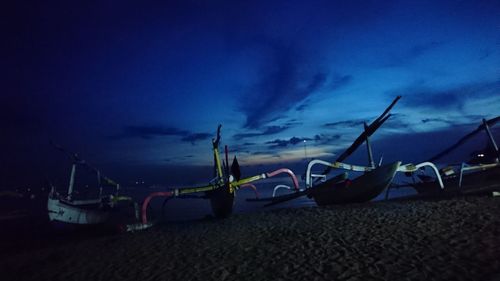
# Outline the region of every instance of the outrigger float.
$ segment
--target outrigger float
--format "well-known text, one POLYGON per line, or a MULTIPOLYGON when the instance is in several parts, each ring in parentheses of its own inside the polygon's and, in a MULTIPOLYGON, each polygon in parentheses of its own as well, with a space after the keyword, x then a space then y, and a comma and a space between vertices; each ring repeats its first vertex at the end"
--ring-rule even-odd
POLYGON ((102 174, 99 170, 91 166, 85 161, 79 158, 77 154, 69 153, 60 146, 53 144, 55 148, 67 154, 73 162, 67 192, 62 194, 57 191, 55 186, 51 184, 51 191, 49 192, 47 204, 48 215, 50 222, 75 226, 82 225, 97 225, 107 223, 114 219, 113 214, 119 207, 124 207, 120 203, 124 202, 128 203, 127 205, 133 204, 137 209, 137 205, 128 197, 119 195, 120 185, 102 174), (98 195, 92 198, 76 198, 75 189, 75 176, 77 167, 82 167, 96 175, 99 190, 98 195), (114 189, 111 193, 103 190, 104 184, 114 189))

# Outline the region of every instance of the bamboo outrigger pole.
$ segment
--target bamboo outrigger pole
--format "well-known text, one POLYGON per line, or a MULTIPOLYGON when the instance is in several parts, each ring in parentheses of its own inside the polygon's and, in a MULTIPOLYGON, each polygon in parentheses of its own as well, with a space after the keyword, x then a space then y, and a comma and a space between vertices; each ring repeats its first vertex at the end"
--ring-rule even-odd
MULTIPOLYGON (((368 135, 366 138, 366 142, 367 148, 368 158, 369 164, 371 168, 375 168, 375 164, 373 158, 372 148, 370 142, 368 135)), ((365 131, 367 130, 368 126, 366 122, 364 122, 364 127, 365 131)))
POLYGON ((101 174, 100 170, 88 164, 85 160, 80 158, 77 153, 72 153, 67 150, 60 145, 50 141, 50 144, 56 149, 67 155, 72 162, 73 162, 73 166, 71 175, 70 179, 71 179, 68 195, 70 196, 72 192, 73 188, 73 183, 72 181, 75 173, 73 170, 76 165, 80 165, 88 169, 93 172, 97 175, 98 184, 100 189, 102 190, 102 180, 107 184, 111 185, 116 187, 116 193, 120 189, 120 185, 113 180, 101 174))
POLYGON ((496 157, 495 162, 497 162, 498 163, 500 159, 500 153, 497 145, 489 127, 486 120, 483 117, 483 124, 486 132, 489 138, 489 140, 493 147, 495 151, 496 157))
MULTIPOLYGON (((392 102, 385 110, 382 114, 369 125, 364 127, 365 129, 352 144, 349 148, 348 148, 337 158, 335 162, 341 162, 353 153, 362 143, 366 141, 368 137, 372 135, 387 119, 391 116, 390 111, 399 100, 402 96, 397 96, 392 102)), ((324 175, 330 172, 332 168, 328 166, 323 173, 324 175)))
MULTIPOLYGON (((465 141, 469 139, 475 135, 479 132, 484 129, 486 130, 487 126, 490 127, 494 125, 499 121, 500 121, 500 116, 495 117, 489 120, 484 120, 482 124, 478 126, 475 130, 461 138, 454 144, 449 147, 443 151, 435 155, 428 160, 426 161, 430 162, 434 162, 436 160, 449 153, 464 143, 465 143, 465 141)), ((491 136, 489 141, 493 140, 491 136)), ((499 156, 498 153, 498 148, 497 151, 497 157, 499 156)))

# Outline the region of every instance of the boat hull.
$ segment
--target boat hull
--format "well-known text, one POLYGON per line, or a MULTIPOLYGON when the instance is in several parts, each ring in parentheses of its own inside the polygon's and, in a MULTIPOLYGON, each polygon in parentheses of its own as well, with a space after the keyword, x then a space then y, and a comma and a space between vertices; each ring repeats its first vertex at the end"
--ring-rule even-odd
POLYGON ((495 190, 500 190, 500 166, 498 166, 493 168, 481 171, 471 172, 463 175, 462 186, 459 188, 459 175, 457 174, 443 178, 444 190, 442 190, 436 181, 424 182, 411 185, 420 194, 458 192, 466 193, 488 189, 495 190))
POLYGON ((392 181, 397 170, 401 163, 402 162, 397 162, 386 165, 380 167, 354 179, 335 183, 328 181, 326 182, 311 188, 308 194, 320 206, 336 204, 363 203, 372 200, 386 189, 392 181))
POLYGON ((228 185, 224 185, 224 186, 209 192, 208 191, 208 196, 210 200, 212 210, 216 218, 224 218, 228 217, 232 214, 234 203, 234 192, 231 191, 228 185))
POLYGON ((81 206, 73 205, 69 202, 65 202, 57 198, 53 198, 49 197, 48 199, 47 206, 49 218, 50 221, 70 224, 81 225, 91 225, 105 223, 109 219, 110 215, 109 211, 102 208, 98 205, 91 205, 81 206))

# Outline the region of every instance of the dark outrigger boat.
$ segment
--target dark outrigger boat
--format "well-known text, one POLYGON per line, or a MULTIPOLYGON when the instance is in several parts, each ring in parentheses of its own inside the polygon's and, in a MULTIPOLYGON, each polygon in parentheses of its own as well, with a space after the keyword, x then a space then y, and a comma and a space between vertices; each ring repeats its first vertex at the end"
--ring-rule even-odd
POLYGON ((310 163, 317 164, 322 164, 335 166, 340 169, 344 169, 352 171, 363 171, 364 174, 353 179, 349 179, 347 171, 341 174, 313 186, 288 194, 266 198, 246 199, 250 202, 260 202, 265 201, 269 202, 264 206, 269 206, 289 201, 304 196, 312 198, 318 206, 338 204, 363 203, 372 200, 385 190, 391 183, 402 162, 396 162, 375 168, 346 164, 338 162, 332 163, 320 160, 314 160, 310 163))
POLYGON ((398 96, 393 101, 377 119, 373 121, 370 125, 364 124, 364 130, 352 144, 349 148, 344 151, 333 163, 317 159, 310 161, 307 166, 305 188, 296 192, 276 197, 266 198, 247 199, 247 201, 270 201, 264 206, 268 206, 288 201, 302 196, 306 196, 313 199, 317 205, 321 206, 325 205, 359 203, 367 202, 375 198, 390 186, 396 173, 401 172, 409 174, 413 174, 426 167, 430 168, 436 176, 437 188, 442 190, 444 186, 437 168, 432 162, 428 161, 417 164, 408 163, 403 165, 400 161, 381 166, 374 163, 369 137, 391 116, 390 111, 402 96, 398 96), (347 164, 342 162, 364 143, 366 143, 368 155, 369 166, 362 166, 347 164), (365 173, 353 179, 349 179, 347 171, 330 179, 326 180, 326 175, 333 169, 340 169, 348 171, 362 172, 365 173), (319 164, 327 167, 322 173, 318 174, 313 173, 313 166, 319 164))
POLYGON ((442 152, 430 158, 429 161, 434 161, 449 153, 461 145, 475 135, 484 130, 488 137, 489 144, 486 150, 479 153, 467 163, 462 163, 448 166, 440 170, 439 175, 434 178, 423 174, 417 175, 418 179, 409 184, 422 196, 432 196, 439 195, 443 196, 461 194, 490 193, 496 191, 500 191, 500 155, 499 150, 493 135, 491 132, 490 127, 495 125, 500 119, 500 115, 498 117, 488 120, 483 119, 482 124, 472 132, 463 137, 454 144, 442 152), (439 187, 438 180, 442 181, 444 188, 439 187))
POLYGON ((385 190, 392 181, 395 174, 401 163, 402 162, 396 162, 394 163, 378 167, 362 175, 351 180, 346 179, 338 182, 335 180, 323 182, 309 189, 308 196, 312 197, 319 206, 336 204, 357 203, 362 203, 372 200, 385 190))
POLYGON ((264 206, 268 206, 284 202, 304 196, 311 198, 319 205, 343 204, 367 202, 373 199, 385 190, 391 183, 397 171, 401 170, 410 171, 408 165, 402 166, 400 161, 382 166, 376 166, 373 160, 369 137, 392 115, 388 113, 401 97, 399 95, 380 116, 369 125, 365 124, 365 129, 347 150, 337 158, 335 162, 330 162, 316 159, 309 162, 307 167, 306 174, 305 188, 301 190, 288 194, 266 198, 246 199, 251 202, 268 201, 268 203, 264 206), (360 146, 366 141, 370 166, 360 166, 341 163, 360 146), (326 180, 326 174, 333 169, 341 169, 349 171, 363 172, 364 174, 349 180, 347 171, 330 179, 326 180), (313 166, 322 165, 328 167, 320 174, 313 173, 313 166))

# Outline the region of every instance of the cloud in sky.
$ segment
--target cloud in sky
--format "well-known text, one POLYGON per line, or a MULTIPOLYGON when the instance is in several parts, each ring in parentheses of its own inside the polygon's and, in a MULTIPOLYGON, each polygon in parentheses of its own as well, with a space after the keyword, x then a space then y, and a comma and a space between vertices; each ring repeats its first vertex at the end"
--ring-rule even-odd
POLYGON ((195 133, 193 134, 189 134, 181 139, 181 141, 188 142, 189 142, 193 145, 198 141, 204 140, 208 139, 213 136, 213 134, 205 133, 195 133))
POLYGON ((294 108, 297 111, 303 111, 310 106, 310 101, 318 92, 323 91, 333 92, 346 86, 352 83, 352 75, 330 75, 329 72, 322 68, 320 63, 315 69, 311 70, 309 64, 311 60, 317 60, 314 57, 301 59, 306 52, 296 55, 295 52, 301 52, 298 50, 284 50, 282 51, 274 51, 279 53, 274 59, 275 65, 268 68, 267 73, 264 70, 264 76, 249 90, 250 101, 245 99, 241 109, 246 118, 244 127, 250 129, 255 129, 281 118, 287 117, 288 111, 294 108))
POLYGON ((122 128, 122 132, 118 134, 108 137, 113 140, 118 140, 135 138, 139 138, 143 139, 148 140, 152 139, 156 137, 175 136, 182 137, 181 141, 190 143, 194 145, 197 141, 209 139, 213 135, 208 133, 193 133, 189 131, 180 129, 174 127, 154 126, 136 126, 130 125, 122 128))
POLYGON ((290 128, 290 126, 289 125, 286 125, 282 126, 270 126, 264 127, 264 130, 260 132, 254 133, 239 133, 234 135, 233 138, 236 140, 240 140, 246 138, 251 138, 260 136, 264 136, 277 134, 282 132, 290 128))
POLYGON ((453 121, 443 118, 425 118, 420 121, 425 124, 426 123, 430 123, 435 122, 448 124, 453 125, 454 123, 453 121))
MULTIPOLYGON (((245 165, 259 165, 274 164, 278 163, 282 165, 288 165, 285 167, 290 167, 289 164, 300 164, 299 166, 302 170, 304 167, 302 161, 306 160, 306 157, 304 148, 300 146, 294 146, 284 150, 278 151, 275 149, 264 151, 260 151, 252 152, 251 157, 246 157, 238 158, 239 163, 245 165)), ((307 147, 307 158, 329 159, 335 155, 331 147, 307 147)), ((294 169, 295 172, 299 170, 294 169)))
POLYGON ((116 139, 116 140, 120 139, 135 138, 150 139, 155 137, 164 136, 186 136, 190 133, 187 131, 172 127, 154 126, 141 126, 129 125, 122 128, 122 133, 109 137, 112 139, 116 139))
POLYGON ((333 91, 341 88, 346 86, 353 81, 353 76, 351 75, 343 75, 335 73, 335 74, 331 76, 331 79, 326 86, 328 90, 333 91))
POLYGON ((255 143, 251 142, 246 142, 242 144, 230 145, 232 144, 228 145, 228 146, 230 153, 234 152, 235 153, 244 153, 251 154, 251 152, 257 145, 257 147, 259 146, 255 143))
POLYGON ((495 96, 500 88, 500 80, 494 81, 485 81, 465 84, 461 84, 454 86, 450 86, 446 88, 432 88, 418 85, 414 85, 401 89, 392 92, 392 94, 398 93, 404 95, 404 97, 401 102, 403 105, 411 107, 423 107, 443 110, 462 109, 466 103, 472 99, 476 100, 482 98, 495 96))
POLYGON ((333 122, 324 124, 323 127, 326 128, 335 128, 333 129, 344 127, 356 127, 363 126, 364 122, 368 122, 369 121, 357 119, 359 120, 348 120, 333 122))
POLYGON ((311 70, 308 64, 314 58, 309 58, 305 50, 302 50, 300 46, 293 42, 286 44, 286 42, 269 42, 269 59, 262 68, 262 73, 259 79, 248 91, 242 100, 244 101, 241 105, 241 110, 246 117, 245 128, 253 129, 258 128, 280 117, 286 112, 301 102, 305 100, 326 84, 328 73, 324 72, 320 65, 314 66, 311 70))
POLYGON ((408 64, 430 52, 431 52, 439 48, 445 44, 444 42, 436 41, 431 41, 423 43, 414 45, 410 47, 399 52, 397 51, 393 53, 389 54, 384 63, 385 66, 394 67, 403 66, 407 66, 408 64))
POLYGON ((269 148, 279 148, 286 147, 289 145, 295 145, 297 144, 305 142, 303 141, 309 141, 313 139, 309 138, 303 138, 293 137, 287 140, 279 139, 274 139, 276 140, 266 142, 266 144, 270 144, 269 148))
MULTIPOLYGON (((353 75, 341 75, 337 73, 332 74, 334 75, 329 75, 323 86, 321 88, 322 91, 334 92, 352 83, 353 79, 353 75)), ((303 112, 314 107, 312 99, 315 95, 311 95, 311 96, 304 99, 305 100, 299 101, 296 105, 295 110, 299 112, 303 112)))
POLYGON ((314 136, 314 141, 318 143, 319 144, 332 144, 339 140, 341 137, 341 135, 337 134, 325 134, 321 133, 323 134, 318 134, 314 136))

